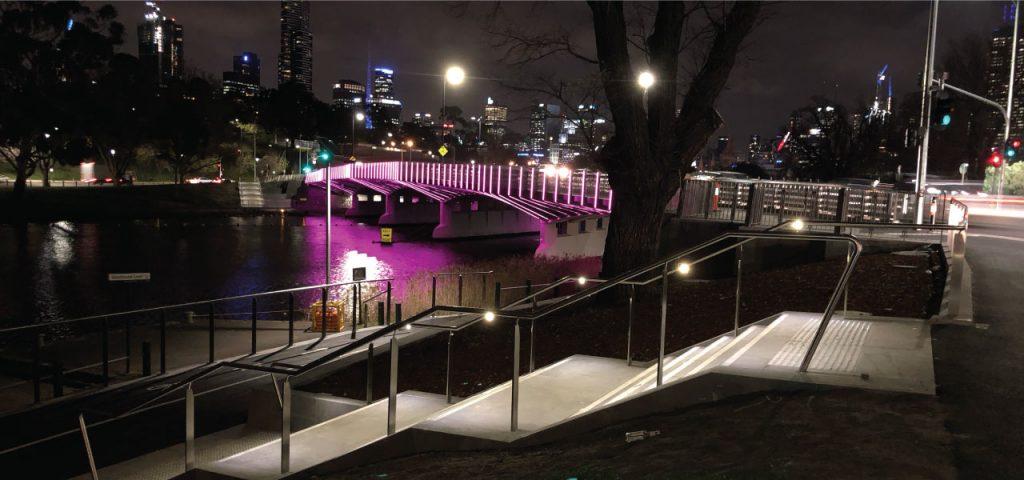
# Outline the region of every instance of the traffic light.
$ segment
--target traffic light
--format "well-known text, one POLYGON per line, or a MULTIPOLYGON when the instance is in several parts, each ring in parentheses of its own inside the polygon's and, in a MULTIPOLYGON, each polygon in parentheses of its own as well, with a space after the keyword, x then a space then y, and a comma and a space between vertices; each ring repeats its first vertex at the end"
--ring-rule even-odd
POLYGON ((307 165, 302 168, 302 172, 305 173, 309 173, 312 171, 312 167, 309 165, 307 165))
POLYGON ((328 149, 321 149, 318 154, 318 158, 323 161, 328 162, 333 159, 334 154, 333 153, 333 152, 328 149))
POLYGON ((932 123, 934 127, 940 130, 944 129, 952 123, 954 109, 953 106, 953 100, 946 91, 941 91, 936 94, 936 98, 932 113, 932 123))
POLYGON ((1013 138, 1006 141, 1004 147, 1003 151, 1003 155, 1006 161, 1010 161, 1015 160, 1017 156, 1020 151, 1022 143, 1020 139, 1013 138))
POLYGON ((993 150, 987 160, 988 165, 998 168, 1003 164, 1003 158, 1002 153, 997 150, 993 150))

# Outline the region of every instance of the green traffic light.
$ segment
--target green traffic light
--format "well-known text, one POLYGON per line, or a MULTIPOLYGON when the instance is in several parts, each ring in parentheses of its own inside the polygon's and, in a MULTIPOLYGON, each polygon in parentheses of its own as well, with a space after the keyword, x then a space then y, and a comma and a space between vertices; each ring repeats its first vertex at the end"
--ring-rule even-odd
POLYGON ((947 113, 942 115, 941 120, 940 122, 942 126, 949 126, 951 123, 952 118, 950 114, 947 113))

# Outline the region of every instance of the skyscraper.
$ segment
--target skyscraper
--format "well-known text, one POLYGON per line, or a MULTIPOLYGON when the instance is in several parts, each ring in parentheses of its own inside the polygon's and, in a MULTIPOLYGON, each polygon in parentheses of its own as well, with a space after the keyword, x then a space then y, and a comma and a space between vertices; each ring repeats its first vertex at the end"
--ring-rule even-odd
POLYGON ((551 140, 560 133, 561 125, 561 117, 559 105, 540 103, 531 111, 529 125, 529 132, 527 138, 527 144, 530 157, 541 158, 546 157, 551 140))
POLYGON ((500 144, 507 130, 506 125, 508 118, 508 107, 503 105, 498 104, 489 96, 484 108, 483 123, 483 133, 487 143, 493 146, 500 144))
POLYGON ((367 101, 369 109, 369 128, 375 129, 379 131, 397 130, 401 122, 402 103, 394 97, 394 72, 391 68, 377 67, 373 71, 371 93, 367 101))
POLYGON ((254 97, 259 93, 260 87, 260 75, 261 69, 259 56, 251 52, 243 52, 242 54, 233 57, 233 70, 224 72, 222 78, 222 88, 225 95, 240 97, 254 97))
POLYGON ((165 85, 172 79, 182 79, 184 75, 183 36, 183 27, 175 22, 175 18, 163 15, 159 7, 153 2, 145 2, 151 10, 145 14, 143 22, 138 25, 139 59, 141 66, 158 81, 160 85, 165 85))
POLYGON ((293 81, 301 85, 307 90, 311 91, 313 78, 312 61, 312 44, 313 38, 310 28, 310 3, 299 1, 282 1, 280 22, 281 26, 280 49, 278 67, 278 82, 279 86, 293 81))
POLYGON ((364 84, 354 80, 340 79, 333 86, 332 104, 336 108, 350 109, 357 106, 362 107, 366 94, 366 88, 364 84))
MULTIPOLYGON (((986 71, 986 97, 1005 106, 1007 101, 1012 37, 1012 27, 1006 25, 993 31, 990 45, 989 62, 986 71)), ((1018 39, 1015 73, 1014 97, 1011 115, 1011 136, 1018 136, 1024 133, 1024 89, 1024 54, 1024 35, 1020 35, 1018 39)), ((1004 124, 1002 115, 997 112, 992 111, 992 119, 987 126, 989 139, 991 137, 998 144, 1003 141, 1004 124)), ((1012 5, 1007 13, 1005 20, 1012 25, 1012 5)))

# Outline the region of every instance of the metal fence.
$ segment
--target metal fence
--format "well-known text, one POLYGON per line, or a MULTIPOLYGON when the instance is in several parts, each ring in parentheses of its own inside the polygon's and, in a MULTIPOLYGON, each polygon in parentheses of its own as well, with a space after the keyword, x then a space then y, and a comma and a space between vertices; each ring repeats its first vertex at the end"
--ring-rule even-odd
MULTIPOLYGON (((667 208, 681 218, 712 220, 755 226, 771 226, 789 219, 800 218, 805 220, 850 223, 915 223, 918 205, 916 193, 888 189, 831 184, 720 179, 709 180, 685 179, 680 191, 667 208)), ((959 215, 959 208, 952 197, 945 194, 925 196, 923 220, 927 224, 948 224, 952 216, 959 215)))

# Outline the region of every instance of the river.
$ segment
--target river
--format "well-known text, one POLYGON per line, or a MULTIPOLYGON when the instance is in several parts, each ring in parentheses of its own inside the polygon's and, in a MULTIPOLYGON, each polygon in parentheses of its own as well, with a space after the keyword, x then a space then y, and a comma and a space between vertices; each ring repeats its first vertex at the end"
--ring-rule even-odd
MULTIPOLYGON (((325 275, 325 225, 324 218, 270 215, 266 216, 94 223, 58 222, 0 226, 0 326, 10 326, 108 312, 321 283, 325 275), (108 272, 150 272, 152 280, 131 285, 107 282, 108 272)), ((332 222, 333 281, 350 280, 352 267, 367 267, 367 278, 395 277, 396 295, 400 295, 410 277, 421 271, 446 271, 454 264, 481 259, 532 253, 540 240, 535 236, 441 242, 430 240, 430 227, 396 228, 394 246, 378 244, 379 227, 337 217, 332 222)))

